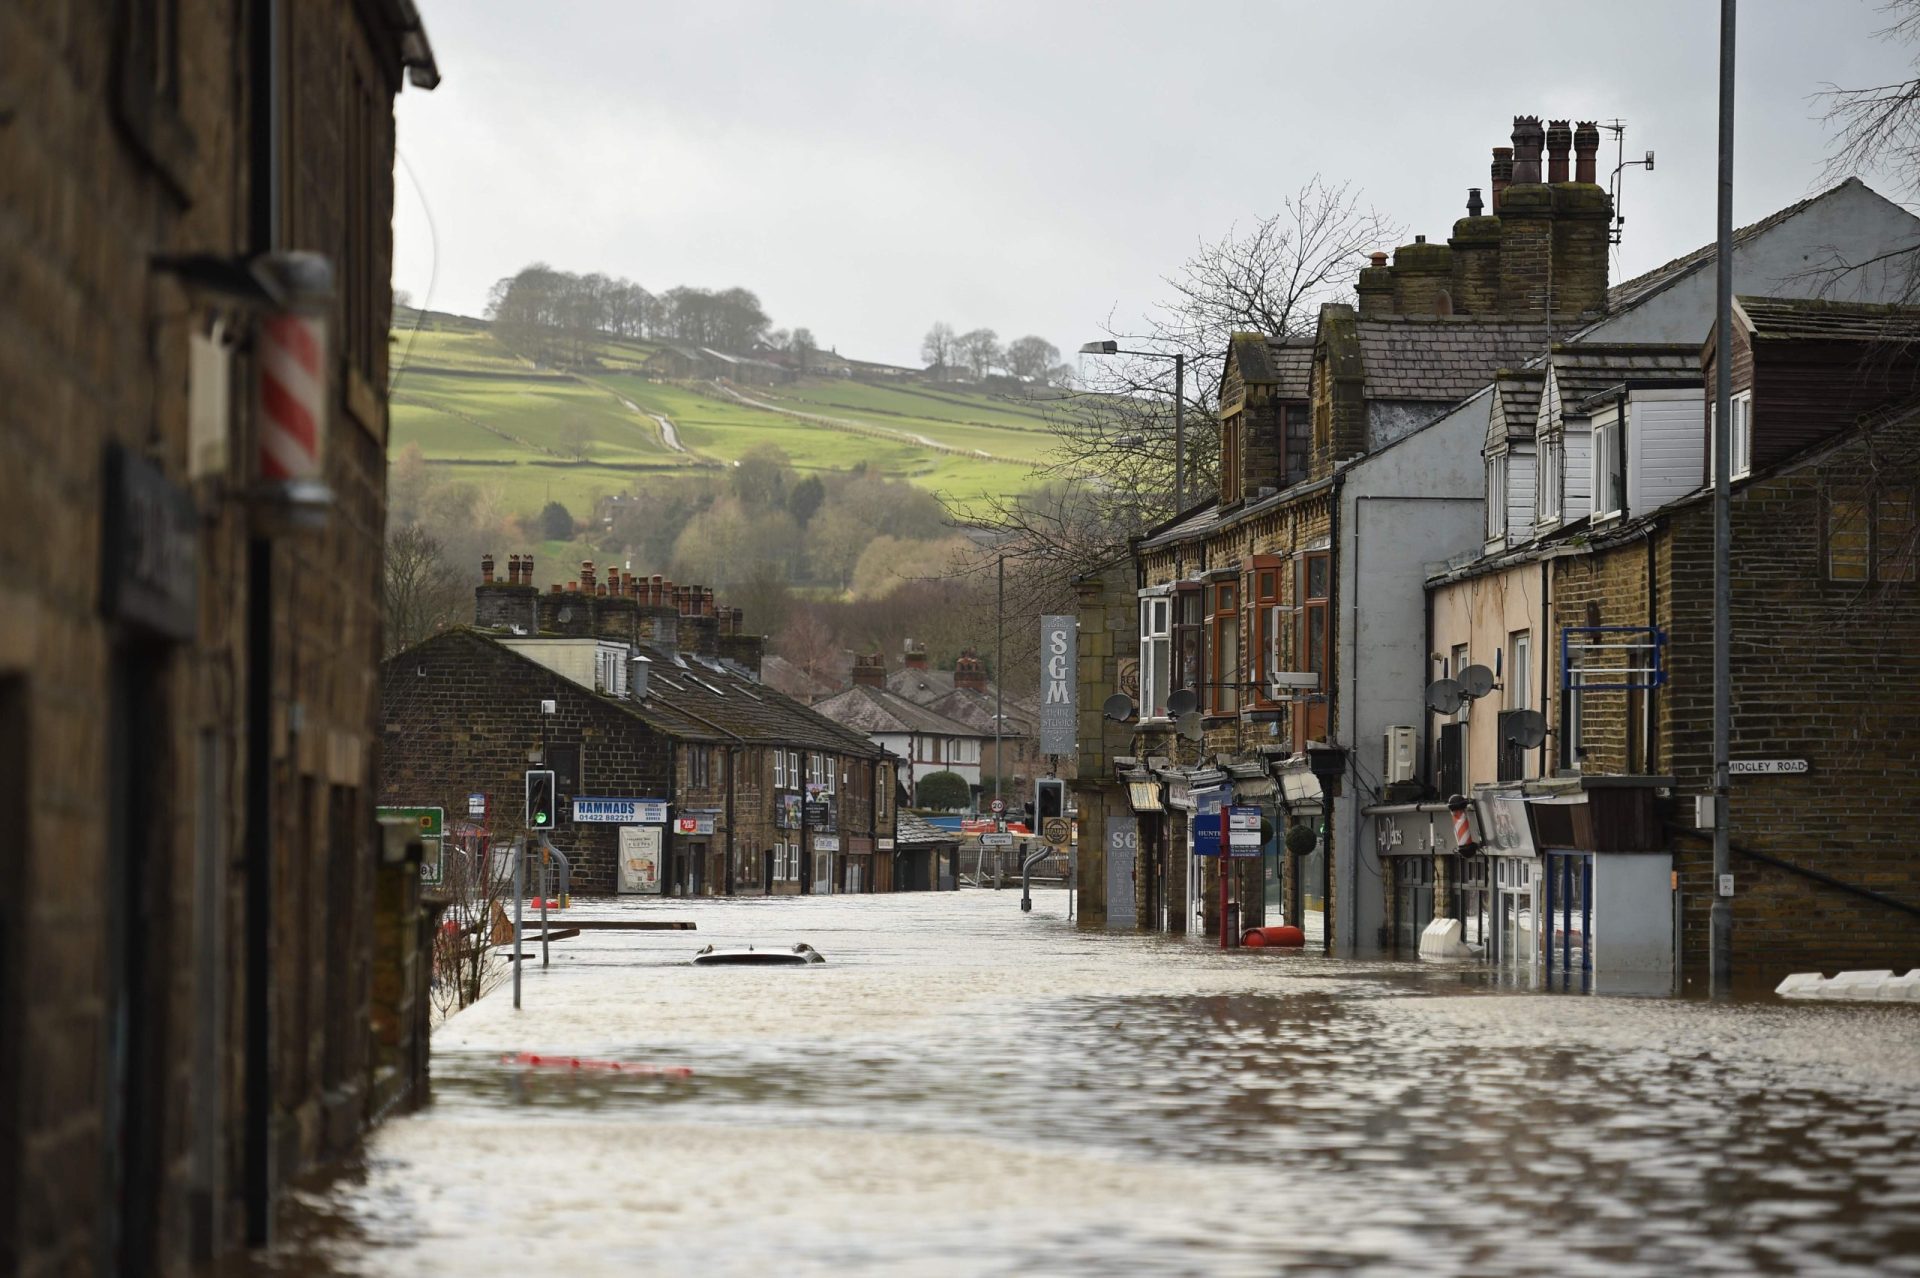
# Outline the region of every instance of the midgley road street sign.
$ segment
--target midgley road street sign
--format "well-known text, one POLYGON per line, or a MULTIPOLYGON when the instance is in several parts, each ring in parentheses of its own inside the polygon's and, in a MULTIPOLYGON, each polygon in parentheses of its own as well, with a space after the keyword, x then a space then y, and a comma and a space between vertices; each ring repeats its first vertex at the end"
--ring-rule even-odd
POLYGON ((1773 759, 1769 760, 1729 760, 1729 775, 1766 775, 1805 774, 1810 770, 1808 761, 1804 759, 1773 759))

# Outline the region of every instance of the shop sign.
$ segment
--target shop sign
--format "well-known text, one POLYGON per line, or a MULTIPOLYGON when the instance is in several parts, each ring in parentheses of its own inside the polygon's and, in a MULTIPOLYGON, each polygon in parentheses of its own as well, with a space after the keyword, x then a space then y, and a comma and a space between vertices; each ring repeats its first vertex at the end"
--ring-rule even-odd
POLYGON ((704 815, 682 816, 675 823, 675 832, 680 835, 711 835, 714 831, 714 817, 709 814, 704 815))
POLYGON ((882 836, 877 839, 877 846, 880 851, 891 851, 895 849, 895 839, 892 837, 882 836))
POLYGON ((619 831, 618 891, 622 893, 657 894, 661 892, 661 857, 662 829, 656 825, 622 826, 619 831))
POLYGON ((1518 794, 1487 794, 1479 798, 1483 844, 1481 852, 1497 855, 1530 857, 1536 855, 1526 799, 1518 794))
POLYGON ((833 853, 840 851, 840 841, 837 835, 816 834, 813 840, 814 852, 833 853))
POLYGON ((776 824, 778 828, 799 829, 802 822, 802 800, 800 795, 791 793, 779 795, 780 804, 776 812, 776 824))
POLYGON ((1217 810, 1210 813, 1197 813, 1191 820, 1193 855, 1206 857, 1219 856, 1221 847, 1221 815, 1217 810))
POLYGON ((1046 615, 1041 618, 1041 660, 1042 674, 1039 716, 1039 747, 1042 754, 1073 754, 1077 749, 1076 670, 1077 656, 1077 618, 1072 615, 1046 615))
POLYGON ((1258 806, 1237 805, 1226 809, 1229 855, 1236 857, 1258 857, 1261 853, 1261 810, 1258 806))
POLYGON ((592 797, 575 797, 572 801, 573 821, 583 823, 644 824, 665 824, 668 819, 668 801, 655 799, 592 797))
POLYGON ((169 640, 189 640, 197 634, 197 522, 191 498, 139 455, 116 444, 106 449, 102 572, 100 607, 105 618, 138 626, 169 640))

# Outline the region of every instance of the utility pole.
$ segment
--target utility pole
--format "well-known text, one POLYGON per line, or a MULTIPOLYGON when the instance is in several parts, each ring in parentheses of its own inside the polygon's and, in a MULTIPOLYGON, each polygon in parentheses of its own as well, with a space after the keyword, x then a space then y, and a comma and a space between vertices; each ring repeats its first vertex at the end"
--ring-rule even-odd
POLYGON ((1733 245, 1732 217, 1736 0, 1721 0, 1717 216, 1716 341, 1713 494, 1714 556, 1713 593, 1714 620, 1712 653, 1714 826, 1712 858, 1714 878, 1710 912, 1710 992, 1718 998, 1730 994, 1732 928, 1729 814, 1731 584, 1730 579, 1730 490, 1733 245))
POLYGON ((1184 509, 1185 443, 1184 418, 1184 353, 1176 352, 1174 356, 1175 372, 1174 404, 1175 446, 1174 473, 1174 511, 1176 515, 1184 509))
POLYGON ((1002 554, 997 561, 997 578, 996 658, 993 676, 996 690, 994 787, 996 830, 1004 814, 1001 791, 1003 766, 1003 754, 1002 741, 1004 701, 1004 566, 1005 558, 1002 554))

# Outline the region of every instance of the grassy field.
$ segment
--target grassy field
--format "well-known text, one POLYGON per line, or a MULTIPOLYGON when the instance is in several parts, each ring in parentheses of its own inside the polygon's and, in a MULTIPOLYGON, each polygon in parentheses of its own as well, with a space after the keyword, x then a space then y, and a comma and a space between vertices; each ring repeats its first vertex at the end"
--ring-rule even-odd
POLYGON ((1032 486, 1034 465, 1047 458, 1051 442, 1042 405, 948 387, 875 385, 840 379, 808 379, 792 385, 743 391, 768 408, 738 403, 686 385, 651 381, 640 371, 652 345, 606 338, 594 344, 602 368, 579 378, 537 369, 499 343, 478 323, 435 316, 418 332, 395 330, 391 450, 416 445, 438 472, 494 490, 513 510, 530 511, 555 498, 583 515, 597 498, 623 490, 642 472, 727 465, 761 443, 777 444, 802 470, 843 470, 864 463, 884 474, 913 482, 962 507, 1032 486), (670 418, 686 451, 669 449, 651 413, 670 418), (806 420, 790 414, 836 419, 832 423, 806 420))

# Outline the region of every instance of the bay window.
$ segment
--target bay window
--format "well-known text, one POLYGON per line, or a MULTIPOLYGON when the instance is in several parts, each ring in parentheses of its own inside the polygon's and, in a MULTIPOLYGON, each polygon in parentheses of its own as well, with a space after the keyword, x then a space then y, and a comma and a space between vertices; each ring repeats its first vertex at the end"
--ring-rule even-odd
POLYGON ((1295 749, 1303 749, 1306 741, 1324 739, 1328 722, 1326 697, 1329 687, 1329 607, 1331 576, 1330 554, 1324 551, 1306 553, 1298 561, 1299 632, 1298 651, 1303 658, 1303 670, 1315 674, 1319 679, 1301 708, 1302 712, 1293 716, 1295 749))
POLYGON ((1205 681, 1204 666, 1205 653, 1202 591, 1199 582, 1188 582, 1177 585, 1173 598, 1172 646, 1174 661, 1172 685, 1175 690, 1190 690, 1198 697, 1205 681))
POLYGON ((1166 703, 1170 687, 1171 662, 1170 623, 1172 600, 1165 595, 1140 599, 1140 683, 1139 694, 1140 716, 1144 719, 1159 719, 1167 717, 1166 703))

